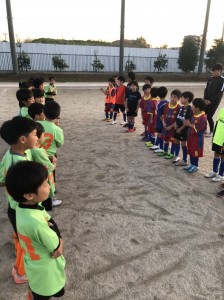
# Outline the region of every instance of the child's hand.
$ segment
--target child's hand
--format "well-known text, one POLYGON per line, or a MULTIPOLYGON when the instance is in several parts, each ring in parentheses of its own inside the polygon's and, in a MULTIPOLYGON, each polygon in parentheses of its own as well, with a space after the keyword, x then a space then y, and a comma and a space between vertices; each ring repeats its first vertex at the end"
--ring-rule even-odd
POLYGON ((189 119, 186 120, 185 121, 184 119, 183 124, 187 126, 191 126, 191 123, 189 119))
POLYGON ((153 123, 153 119, 150 119, 150 122, 149 122, 151 126, 153 123))
POLYGON ((51 156, 52 162, 53 163, 57 163, 57 158, 55 156, 51 156))
POLYGON ((126 112, 129 112, 129 110, 130 109, 126 108, 126 112))
POLYGON ((63 242, 61 238, 60 240, 60 245, 58 249, 52 253, 51 257, 52 255, 52 259, 53 257, 55 259, 61 256, 62 255, 63 247, 63 242))
POLYGON ((165 129, 167 131, 171 130, 172 126, 173 125, 169 126, 166 126, 165 129))
POLYGON ((174 123, 174 129, 177 130, 178 128, 176 123, 174 123))
POLYGON ((180 128, 177 128, 176 131, 177 134, 180 134, 181 131, 180 128))

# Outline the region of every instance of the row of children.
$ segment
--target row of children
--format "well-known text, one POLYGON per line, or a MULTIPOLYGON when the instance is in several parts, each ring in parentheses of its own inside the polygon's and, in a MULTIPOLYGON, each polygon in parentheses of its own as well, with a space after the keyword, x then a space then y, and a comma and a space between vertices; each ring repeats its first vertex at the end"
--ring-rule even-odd
MULTIPOLYGON (((16 252, 16 260, 12 270, 12 274, 15 283, 20 284, 28 282, 29 288, 27 299, 41 300, 46 299, 50 299, 52 296, 59 297, 64 294, 65 278, 64 265, 65 267, 65 260, 62 254, 63 244, 59 230, 55 222, 45 210, 51 211, 53 206, 57 206, 61 204, 62 200, 54 200, 55 192, 55 169, 57 165, 57 158, 56 152, 58 147, 62 146, 64 142, 64 136, 63 131, 58 125, 58 118, 60 118, 60 105, 55 101, 49 101, 44 105, 44 101, 34 100, 33 94, 33 90, 29 84, 23 83, 24 87, 20 85, 20 90, 16 93, 22 113, 3 123, 0 129, 0 136, 10 147, 2 159, 0 166, 0 180, 1 186, 6 186, 6 198, 8 202, 8 216, 14 231, 13 235, 16 252)), ((38 79, 39 83, 44 80, 38 79)))

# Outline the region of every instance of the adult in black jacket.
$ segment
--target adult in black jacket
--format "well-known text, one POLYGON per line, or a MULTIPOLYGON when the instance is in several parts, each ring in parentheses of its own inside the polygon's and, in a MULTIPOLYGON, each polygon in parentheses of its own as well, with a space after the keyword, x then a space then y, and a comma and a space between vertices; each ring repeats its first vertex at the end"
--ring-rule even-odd
POLYGON ((210 132, 205 136, 210 137, 213 135, 214 125, 213 116, 215 113, 221 101, 223 95, 224 87, 224 76, 221 75, 223 68, 222 64, 218 63, 212 67, 212 72, 213 76, 211 76, 207 82, 206 87, 204 91, 204 99, 206 104, 206 108, 205 112, 207 116, 208 124, 209 122, 210 132))

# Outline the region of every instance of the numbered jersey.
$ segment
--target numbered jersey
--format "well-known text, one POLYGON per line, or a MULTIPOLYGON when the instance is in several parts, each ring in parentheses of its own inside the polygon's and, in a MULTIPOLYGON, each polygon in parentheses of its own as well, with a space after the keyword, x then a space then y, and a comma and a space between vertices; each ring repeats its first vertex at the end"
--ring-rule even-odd
POLYGON ((19 204, 16 209, 16 216, 18 236, 22 247, 25 253, 24 261, 25 269, 31 290, 40 295, 53 295, 65 286, 65 274, 64 270, 65 264, 65 260, 63 256, 58 257, 57 259, 54 259, 50 256, 59 245, 59 238, 56 233, 49 226, 48 222, 51 218, 42 206, 38 204, 30 206, 19 204))
POLYGON ((48 121, 40 121, 40 122, 43 126, 45 130, 44 136, 44 140, 42 144, 41 143, 41 147, 45 149, 49 157, 50 156, 55 156, 57 148, 63 145, 64 143, 64 136, 63 131, 60 127, 56 125, 52 122, 48 121))

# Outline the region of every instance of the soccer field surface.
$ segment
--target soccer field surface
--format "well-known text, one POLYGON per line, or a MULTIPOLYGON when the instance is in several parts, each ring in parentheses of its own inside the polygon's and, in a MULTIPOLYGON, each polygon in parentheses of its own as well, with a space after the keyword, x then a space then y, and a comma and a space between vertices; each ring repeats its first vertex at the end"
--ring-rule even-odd
MULTIPOLYGON (((140 112, 137 121, 137 129, 135 133, 125 133, 125 129, 120 125, 121 115, 116 125, 103 122, 104 97, 98 88, 107 86, 101 83, 59 83, 57 100, 61 106, 61 125, 65 135, 65 144, 58 152, 58 166, 56 172, 57 197, 63 200, 63 204, 51 213, 61 231, 64 242, 64 253, 67 263, 66 268, 67 278, 66 293, 62 299, 71 300, 209 300, 224 300, 223 274, 224 270, 224 201, 215 197, 215 193, 220 190, 219 183, 213 183, 204 177, 205 173, 211 170, 213 156, 210 139, 205 139, 205 157, 200 160, 200 171, 194 174, 187 174, 179 167, 175 167, 169 160, 159 157, 147 148, 141 140, 140 134, 143 130, 141 123, 140 112)), ((0 300, 26 300, 27 285, 15 285, 11 276, 11 270, 15 259, 11 225, 7 217, 7 205, 2 188, 0 194, 1 201, 0 216, 1 237, 0 244, 1 260, 0 277, 1 286, 0 300)), ((18 85, 13 83, 0 83, 0 124, 18 114, 19 108, 15 95, 18 85)), ((159 86, 164 85, 168 87, 169 93, 176 88, 182 91, 192 91, 196 97, 202 97, 205 83, 161 83, 153 84, 159 86)), ((0 158, 4 155, 8 147, 1 139, 0 144, 0 158)))

